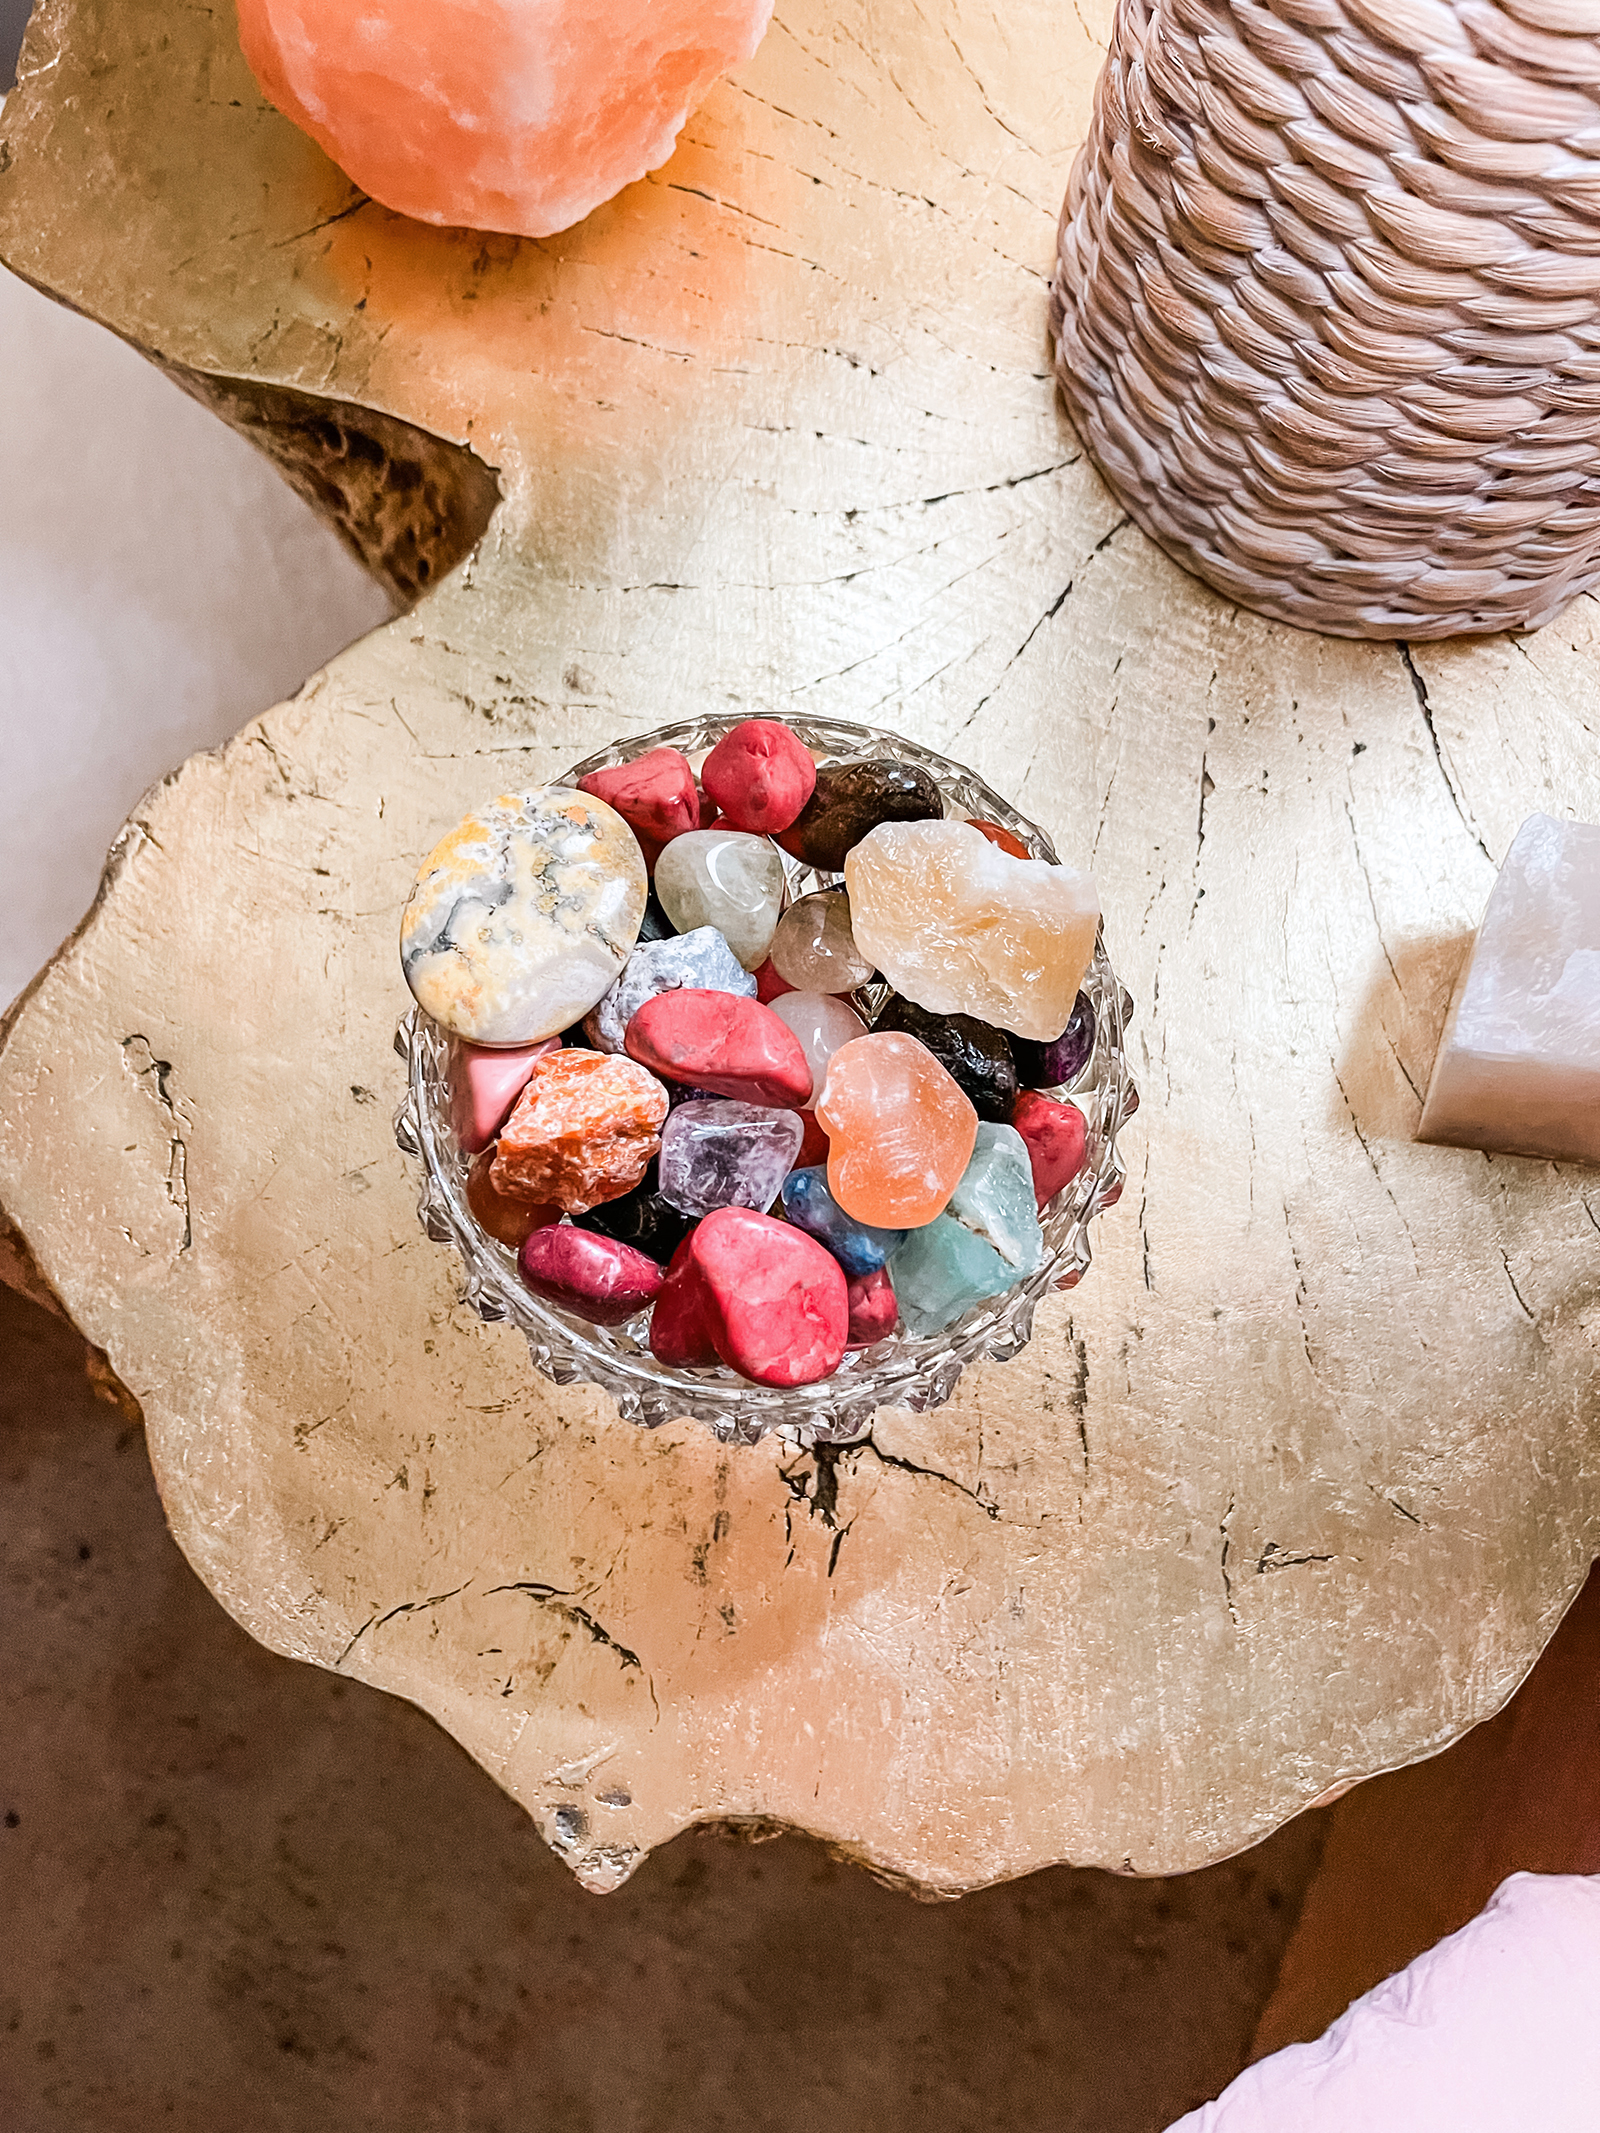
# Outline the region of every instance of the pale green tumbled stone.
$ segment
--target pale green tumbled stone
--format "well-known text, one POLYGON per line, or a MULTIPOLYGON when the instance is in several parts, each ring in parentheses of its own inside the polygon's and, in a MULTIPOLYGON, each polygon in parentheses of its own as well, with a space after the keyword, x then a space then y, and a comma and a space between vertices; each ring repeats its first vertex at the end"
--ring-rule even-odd
POLYGON ((1009 1290, 1023 1277, 990 1246, 945 1213, 930 1223, 910 1232, 889 1263, 903 1324, 914 1338, 944 1331, 975 1304, 1009 1290))
POLYGON ((784 876, 780 855, 766 837, 715 828, 681 834, 666 845, 657 862, 654 880, 657 895, 672 924, 681 934, 708 925, 720 933, 744 968, 752 972, 766 959, 782 907, 784 876))
POLYGON ((972 1156, 947 1206, 946 1214, 993 1248, 1019 1280, 1039 1267, 1044 1251, 1033 1171, 1025 1142, 1013 1126, 980 1122, 972 1156))

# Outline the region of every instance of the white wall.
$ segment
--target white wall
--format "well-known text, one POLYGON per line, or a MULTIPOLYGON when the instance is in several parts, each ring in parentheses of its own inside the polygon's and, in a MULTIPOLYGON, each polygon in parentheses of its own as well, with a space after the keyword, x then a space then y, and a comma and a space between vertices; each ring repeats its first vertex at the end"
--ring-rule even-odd
POLYGON ((387 617, 389 602, 260 455, 107 332, 67 312, 0 269, 0 850, 7 908, 0 915, 0 1010, 53 951, 91 903, 107 845, 144 790, 194 750, 221 742, 251 716, 289 694, 334 652, 387 617))

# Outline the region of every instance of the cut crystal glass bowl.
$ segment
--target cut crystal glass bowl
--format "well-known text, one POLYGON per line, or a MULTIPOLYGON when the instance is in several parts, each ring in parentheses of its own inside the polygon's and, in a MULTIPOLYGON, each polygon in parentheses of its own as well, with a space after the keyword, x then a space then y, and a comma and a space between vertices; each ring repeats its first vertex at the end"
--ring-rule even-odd
MULTIPOLYGON (((1082 988, 1095 1012, 1093 1049, 1075 1078, 1053 1093, 1070 1097, 1087 1118, 1087 1158, 1078 1178, 1041 1213, 1047 1256, 1036 1274, 932 1336, 913 1339, 902 1332, 846 1357, 834 1376, 787 1390, 753 1384, 728 1368, 669 1368, 656 1361, 647 1344, 647 1312, 617 1327, 597 1327, 532 1294, 519 1279, 514 1252, 484 1234, 469 1211, 465 1190, 469 1164, 450 1127, 446 1033, 416 1009, 400 1025, 395 1045, 408 1067, 408 1089, 395 1123, 399 1145, 423 1164, 420 1216, 431 1238, 455 1246, 465 1269, 465 1298, 486 1321, 510 1320, 526 1335, 536 1369, 557 1384, 589 1383, 608 1392, 625 1420, 652 1427, 687 1415, 708 1424, 724 1441, 752 1442, 773 1429, 799 1443, 846 1443, 864 1436, 880 1406, 923 1412, 947 1401, 968 1363, 1009 1360, 1027 1344, 1041 1297, 1077 1284, 1090 1264, 1089 1224, 1120 1196, 1124 1174, 1117 1147, 1119 1131, 1139 1103, 1123 1050, 1132 1003, 1112 969, 1101 938, 1082 988)), ((865 757, 886 758, 929 771, 939 784, 948 816, 985 819, 1011 830, 1037 858, 1057 859, 1051 840, 969 770, 888 731, 837 720, 787 720, 822 765, 865 757)), ((742 717, 710 716, 623 739, 577 763, 554 783, 567 784, 667 744, 697 762, 742 717)), ((788 901, 843 878, 809 869, 783 853, 788 901)), ((869 1021, 888 991, 878 983, 850 996, 869 1021)))

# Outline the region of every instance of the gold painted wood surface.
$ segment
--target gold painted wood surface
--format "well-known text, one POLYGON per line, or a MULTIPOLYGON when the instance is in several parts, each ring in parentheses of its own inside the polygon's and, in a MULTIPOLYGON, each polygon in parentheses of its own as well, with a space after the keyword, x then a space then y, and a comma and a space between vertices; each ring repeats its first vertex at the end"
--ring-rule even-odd
POLYGON ((7 113, 0 249, 16 269, 121 332, 274 448, 383 568, 432 589, 282 705, 148 795, 117 845, 97 912, 12 1015, 0 1054, 0 1199, 10 1236, 140 1402, 173 1530, 221 1601, 268 1645, 413 1697, 477 1755, 596 1889, 697 1818, 794 1824, 929 1892, 953 1893, 1060 1859, 1172 1871, 1235 1851, 1338 1782, 1427 1754, 1502 1703, 1549 1635, 1600 1541, 1595 1382, 1600 1250, 1595 1173, 1414 1145, 1410 1136, 1455 967, 1512 833, 1534 807, 1600 820, 1596 604, 1585 598, 1539 635, 1417 650, 1319 640, 1238 612, 1180 573, 1117 515, 1053 399, 1044 317, 1056 215, 1105 40, 1106 8, 804 0, 697 116, 671 165, 567 236, 537 244, 418 228, 367 203, 253 91, 226 12, 123 0, 44 0, 7 113), (1048 1306, 1022 1359, 974 1373, 937 1417, 882 1416, 870 1444, 835 1457, 724 1450, 695 1425, 644 1434, 533 1377, 520 1338, 464 1311, 455 1260, 417 1227, 414 1174, 394 1148, 397 911, 417 860, 469 803, 707 703, 881 720, 971 763, 1097 872, 1111 951, 1137 1001, 1129 1186, 1080 1289, 1048 1306), (482 522, 482 478, 404 425, 497 467, 503 500, 472 560, 441 575, 482 522), (415 469, 375 483, 373 454, 415 469))

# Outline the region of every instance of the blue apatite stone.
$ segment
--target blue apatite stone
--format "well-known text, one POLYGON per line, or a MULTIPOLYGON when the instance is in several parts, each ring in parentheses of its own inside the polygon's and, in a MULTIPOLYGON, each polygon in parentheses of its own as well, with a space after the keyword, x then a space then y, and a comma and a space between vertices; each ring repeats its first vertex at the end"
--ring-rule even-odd
POLYGON ((1013 1288, 1022 1276, 999 1253, 946 1213, 910 1232, 893 1259, 892 1274, 903 1324, 914 1338, 941 1332, 965 1314, 974 1305, 1013 1288))
POLYGON ((948 1204, 946 1214, 993 1249, 1019 1280, 1036 1271, 1045 1256, 1032 1167, 1023 1137, 1011 1125, 979 1124, 974 1152, 948 1204))
POLYGON ((853 1220, 839 1205, 828 1190, 825 1167, 816 1166, 793 1170, 782 1185, 782 1200, 787 1220, 822 1243, 852 1279, 877 1271, 900 1245, 906 1231, 873 1227, 853 1220))

